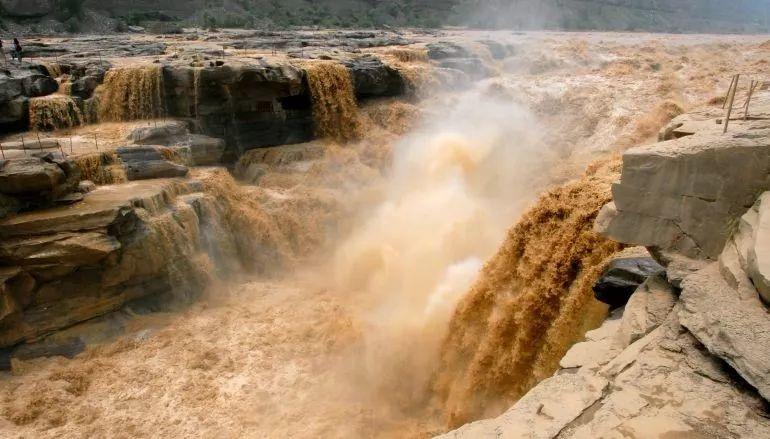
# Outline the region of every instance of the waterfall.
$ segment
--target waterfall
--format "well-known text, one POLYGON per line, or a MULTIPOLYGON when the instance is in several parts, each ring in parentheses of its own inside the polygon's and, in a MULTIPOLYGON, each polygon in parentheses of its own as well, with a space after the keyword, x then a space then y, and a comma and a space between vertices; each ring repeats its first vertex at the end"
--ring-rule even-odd
POLYGON ((341 142, 356 140, 361 137, 360 123, 357 112, 357 105, 350 73, 343 65, 332 62, 320 62, 306 65, 306 73, 312 99, 313 113, 316 135, 322 138, 330 138, 341 142))
POLYGON ((70 96, 60 95, 52 95, 43 97, 33 98, 29 100, 29 109, 30 125, 32 129, 43 131, 50 131, 58 129, 75 127, 84 123, 84 118, 82 113, 75 101, 70 96))
POLYGON ((98 98, 98 116, 100 121, 126 121, 142 119, 151 119, 165 116, 163 93, 163 80, 161 67, 156 65, 146 66, 114 69, 107 72, 104 82, 97 90, 98 98))
POLYGON ((589 170, 582 179, 558 187, 545 194, 509 232, 507 238, 494 257, 488 261, 475 284, 459 304, 452 318, 441 351, 441 360, 432 386, 449 426, 456 427, 471 420, 498 415, 536 384, 556 371, 560 360, 572 344, 580 340, 587 331, 599 325, 606 316, 607 308, 593 298, 592 286, 604 267, 608 258, 620 249, 619 244, 606 240, 593 232, 593 222, 601 206, 611 199, 610 184, 618 174, 617 162, 589 170))

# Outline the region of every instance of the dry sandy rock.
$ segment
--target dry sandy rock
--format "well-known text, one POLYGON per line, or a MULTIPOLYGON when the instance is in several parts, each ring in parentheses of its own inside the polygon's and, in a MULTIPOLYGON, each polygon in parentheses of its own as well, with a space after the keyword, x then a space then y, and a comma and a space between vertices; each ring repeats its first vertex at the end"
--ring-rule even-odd
POLYGON ((746 207, 753 203, 758 193, 770 188, 770 142, 767 131, 747 133, 735 133, 724 136, 694 135, 671 141, 631 149, 624 154, 621 181, 613 186, 613 205, 605 208, 597 225, 602 233, 615 240, 679 253, 686 257, 717 259, 731 232, 731 224, 746 212, 746 207))

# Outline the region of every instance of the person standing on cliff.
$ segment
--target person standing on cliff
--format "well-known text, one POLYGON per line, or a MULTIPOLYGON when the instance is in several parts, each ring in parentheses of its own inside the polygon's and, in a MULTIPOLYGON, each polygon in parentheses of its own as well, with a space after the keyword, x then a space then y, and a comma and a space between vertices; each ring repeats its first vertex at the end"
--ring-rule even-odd
POLYGON ((18 59, 20 65, 22 63, 23 49, 18 39, 14 37, 13 42, 13 48, 11 53, 12 55, 12 60, 14 59, 18 59))

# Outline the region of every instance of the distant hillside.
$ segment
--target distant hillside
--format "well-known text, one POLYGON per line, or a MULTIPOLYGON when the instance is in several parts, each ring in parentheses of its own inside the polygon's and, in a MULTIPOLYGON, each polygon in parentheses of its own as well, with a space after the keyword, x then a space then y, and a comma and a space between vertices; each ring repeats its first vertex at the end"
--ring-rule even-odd
POLYGON ((516 29, 621 30, 680 32, 761 32, 770 30, 770 0, 258 0, 0 0, 0 19, 8 23, 31 24, 48 21, 67 23, 67 29, 78 30, 78 23, 94 12, 109 19, 117 27, 161 22, 212 27, 238 27, 261 28, 296 26, 352 27, 403 26, 435 27, 445 25, 516 29))

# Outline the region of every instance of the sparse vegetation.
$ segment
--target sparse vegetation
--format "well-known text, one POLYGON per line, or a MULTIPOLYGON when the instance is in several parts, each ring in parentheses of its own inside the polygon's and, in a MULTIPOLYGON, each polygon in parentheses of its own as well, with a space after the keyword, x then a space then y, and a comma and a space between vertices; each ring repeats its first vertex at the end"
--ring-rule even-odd
POLYGON ((153 22, 176 22, 182 25, 210 28, 251 28, 264 29, 300 26, 357 28, 398 27, 438 27, 444 25, 455 25, 482 28, 596 30, 620 30, 627 31, 646 30, 680 32, 698 31, 721 32, 753 32, 769 30, 770 15, 759 0, 735 0, 727 4, 721 0, 683 0, 674 8, 662 2, 643 0, 608 1, 604 0, 156 0, 53 0, 56 9, 51 15, 69 28, 82 21, 86 9, 104 12, 127 25, 149 26, 153 22))

